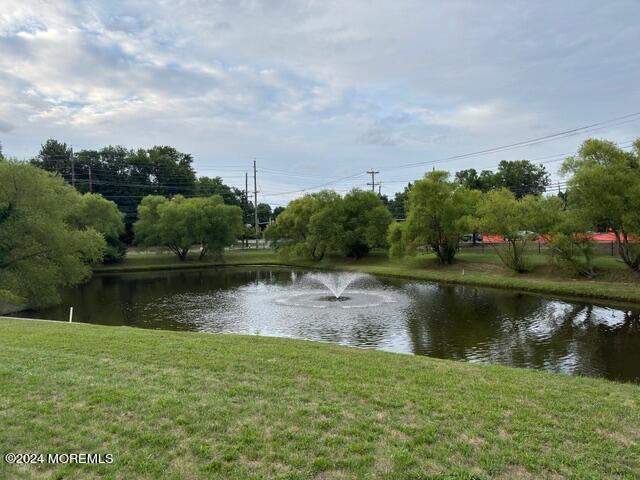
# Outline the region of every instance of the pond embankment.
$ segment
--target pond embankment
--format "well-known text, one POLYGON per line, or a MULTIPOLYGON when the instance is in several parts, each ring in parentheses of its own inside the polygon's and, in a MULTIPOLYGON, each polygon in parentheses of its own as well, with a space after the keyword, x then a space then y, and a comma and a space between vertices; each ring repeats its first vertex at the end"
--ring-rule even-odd
POLYGON ((44 464, 15 466, 0 461, 0 478, 106 477, 129 478, 250 478, 415 478, 427 476, 451 478, 634 478, 640 468, 640 386, 602 380, 396 354, 287 339, 161 331, 56 322, 41 322, 1 319, 0 324, 0 353, 2 401, 0 443, 17 452, 61 451, 113 454, 113 464, 44 464))
POLYGON ((200 262, 195 255, 181 262, 173 255, 161 253, 128 255, 121 263, 96 268, 97 273, 118 273, 160 270, 172 270, 240 266, 288 266, 319 269, 353 271, 411 279, 506 289, 579 298, 640 304, 640 276, 634 274, 615 257, 600 256, 595 259, 594 263, 600 274, 594 279, 573 278, 558 269, 550 268, 547 255, 531 255, 532 272, 524 274, 515 273, 503 267, 495 254, 489 251, 485 253, 460 253, 454 265, 440 266, 433 255, 423 254, 401 260, 390 260, 382 251, 361 259, 326 259, 320 262, 314 262, 293 258, 283 258, 272 250, 235 250, 225 254, 223 259, 206 259, 200 262))

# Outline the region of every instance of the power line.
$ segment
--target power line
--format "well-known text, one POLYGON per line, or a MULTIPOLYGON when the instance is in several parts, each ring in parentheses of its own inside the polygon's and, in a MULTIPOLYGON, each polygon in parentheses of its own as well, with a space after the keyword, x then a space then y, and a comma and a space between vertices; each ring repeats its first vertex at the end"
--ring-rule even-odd
POLYGON ((76 183, 75 174, 75 167, 74 169, 75 163, 74 158, 73 149, 70 149, 70 153, 71 171, 71 183, 74 188, 75 188, 76 183))
POLYGON ((359 172, 359 173, 336 179, 322 184, 309 187, 297 190, 285 192, 271 193, 265 193, 265 195, 274 196, 286 195, 291 194, 304 192, 337 183, 341 181, 365 175, 365 172, 359 172))
POLYGON ((281 171, 272 169, 260 168, 258 171, 266 175, 273 175, 289 177, 307 178, 312 179, 323 179, 326 177, 295 174, 288 172, 281 171))
MULTIPOLYGON (((640 111, 607 120, 522 141, 452 156, 441 159, 397 165, 391 170, 416 167, 431 164, 440 163, 505 151, 533 145, 581 134, 588 133, 606 128, 640 120, 640 111)), ((365 172, 360 172, 316 185, 290 191, 270 193, 266 192, 265 195, 272 196, 288 195, 305 192, 353 179, 360 177, 366 174, 372 174, 372 181, 370 185, 375 192, 375 174, 380 172, 372 170, 365 172)), ((91 185, 107 185, 156 189, 167 188, 183 188, 187 185, 135 184, 124 182, 112 182, 97 180, 91 177, 91 185)), ((297 174, 275 169, 264 168, 260 171, 267 175, 278 175, 303 178, 322 178, 297 174)), ((70 159, 72 168, 71 177, 72 184, 76 181, 73 153, 71 157, 67 155, 44 156, 50 158, 70 159)), ((551 163, 562 160, 562 158, 556 159, 558 155, 543 158, 550 159, 540 163, 551 163)), ((122 172, 123 175, 140 176, 148 175, 147 173, 122 172)), ((161 176, 165 179, 177 179, 182 177, 173 174, 161 176)), ((101 167, 96 167, 90 175, 98 173, 98 178, 106 174, 100 174, 101 167)), ((220 165, 219 168, 235 168, 239 165, 220 165)), ((389 180, 384 184, 399 183, 399 181, 389 180)), ((221 178, 232 178, 232 175, 222 175, 221 178)), ((105 175, 118 175, 110 171, 105 175)))
MULTIPOLYGON (((565 160, 569 156, 576 153, 574 152, 564 152, 566 153, 557 154, 541 157, 530 159, 530 161, 534 162, 538 160, 544 160, 538 163, 540 164, 547 164, 554 163, 565 160)), ((621 148, 628 148, 633 144, 634 140, 630 139, 619 142, 612 142, 621 148)), ((414 178, 407 180, 403 180, 395 179, 385 180, 385 184, 389 184, 408 183, 416 179, 414 178)), ((482 171, 493 171, 499 168, 499 165, 495 165, 482 169, 482 171)))
POLYGON ((579 134, 589 133, 606 128, 640 120, 640 112, 636 112, 627 115, 604 121, 544 136, 518 142, 452 156, 441 159, 403 164, 394 166, 395 169, 406 168, 430 164, 440 163, 483 155, 491 153, 495 153, 538 144, 562 138, 570 137, 579 134), (617 123, 611 124, 620 120, 624 120, 617 123))
MULTIPOLYGON (((547 142, 580 134, 589 133, 606 128, 640 120, 640 112, 635 112, 629 114, 599 122, 594 123, 526 140, 480 150, 448 157, 442 159, 404 164, 394 166, 393 169, 399 169, 408 168, 451 161, 468 158, 515 149, 547 142)), ((367 172, 361 172, 349 176, 340 178, 326 183, 302 189, 287 192, 271 193, 272 196, 299 193, 330 185, 344 180, 360 176, 367 172)))

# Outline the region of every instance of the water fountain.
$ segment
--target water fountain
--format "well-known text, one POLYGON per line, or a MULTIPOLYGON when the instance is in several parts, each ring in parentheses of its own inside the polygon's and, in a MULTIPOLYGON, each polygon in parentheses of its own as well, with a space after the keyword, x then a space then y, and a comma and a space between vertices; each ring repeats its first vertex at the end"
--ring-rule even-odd
POLYGON ((328 289, 332 293, 333 298, 330 297, 326 300, 339 300, 344 299, 343 294, 347 288, 353 284, 366 279, 370 279, 370 276, 362 273, 339 272, 337 273, 310 273, 305 276, 304 279, 307 283, 313 283, 321 285, 328 289))
POLYGON ((379 281, 372 276, 364 273, 344 272, 310 272, 299 276, 292 275, 292 288, 288 290, 287 294, 274 300, 279 304, 298 307, 353 309, 375 307, 396 302, 381 289, 379 281))

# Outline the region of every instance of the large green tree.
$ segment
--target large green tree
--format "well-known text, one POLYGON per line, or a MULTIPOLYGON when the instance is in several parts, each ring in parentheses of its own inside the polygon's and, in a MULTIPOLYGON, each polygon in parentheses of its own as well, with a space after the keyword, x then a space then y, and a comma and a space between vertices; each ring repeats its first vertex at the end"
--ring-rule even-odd
POLYGON ((72 151, 66 144, 50 139, 44 144, 32 163, 46 170, 59 174, 68 182, 72 181, 71 169, 72 161, 76 188, 81 192, 101 193, 105 198, 114 201, 125 215, 126 233, 124 240, 131 240, 131 226, 136 218, 137 206, 144 197, 151 194, 167 196, 195 194, 196 178, 191 155, 183 153, 170 146, 156 146, 149 149, 132 150, 121 146, 108 146, 98 150, 81 150, 72 155, 72 151))
POLYGON ((344 234, 342 238, 345 254, 356 258, 366 255, 371 248, 386 246, 386 236, 388 227, 392 220, 391 215, 382 202, 379 196, 372 192, 355 189, 345 195, 343 199, 344 217, 344 234))
POLYGON ((208 254, 212 254, 218 257, 222 256, 225 247, 233 245, 242 234, 244 229, 242 221, 242 211, 240 207, 236 205, 227 205, 219 194, 205 198, 195 198, 188 201, 194 203, 198 227, 199 242, 201 246, 200 259, 208 254))
POLYGON ((395 192, 393 199, 389 200, 386 205, 390 212, 392 216, 395 220, 401 220, 406 219, 407 215, 407 210, 406 205, 408 197, 409 192, 412 188, 412 184, 410 182, 403 190, 402 192, 395 192))
POLYGON ((195 244, 201 244, 200 259, 210 252, 221 255, 225 247, 233 244, 242 231, 242 210, 236 206, 225 205, 221 196, 186 198, 180 195, 171 199, 161 196, 151 195, 144 198, 138 209, 139 218, 134 227, 137 243, 149 246, 164 246, 176 254, 181 260, 185 260, 188 253, 195 244))
POLYGON ((518 198, 522 198, 528 195, 540 195, 545 192, 546 188, 549 184, 549 176, 543 165, 536 165, 528 160, 518 160, 508 161, 504 160, 499 163, 498 169, 495 175, 496 188, 506 188, 512 192, 518 198))
POLYGON ((392 217, 379 197, 374 192, 366 192, 355 189, 343 197, 332 191, 325 191, 304 196, 291 202, 277 218, 275 223, 266 230, 266 237, 274 242, 275 246, 284 253, 307 257, 318 260, 327 255, 351 256, 357 258, 367 254, 371 248, 386 245, 386 232, 392 217))
POLYGON ((528 195, 541 195, 549 184, 549 176, 543 165, 536 165, 528 160, 504 160, 499 163, 497 171, 483 170, 479 173, 474 168, 458 171, 455 175, 456 181, 466 188, 486 192, 497 189, 505 188, 511 191, 518 199, 528 195))
POLYGON ((218 195, 222 197, 225 204, 231 205, 242 206, 243 204, 243 192, 234 187, 230 187, 224 183, 221 177, 210 177, 204 176, 197 179, 195 185, 195 194, 199 196, 207 196, 218 195))
POLYGON ((121 242, 120 237, 124 232, 123 214, 120 211, 115 203, 106 199, 101 194, 94 194, 88 193, 81 196, 80 200, 75 208, 71 212, 69 220, 71 224, 78 228, 92 228, 102 234, 107 243, 107 247, 104 258, 104 262, 114 262, 120 259, 124 256, 127 247, 121 242))
POLYGON ((485 192, 496 188, 496 177, 493 171, 487 170, 482 170, 479 174, 476 169, 471 168, 471 169, 462 170, 455 173, 455 180, 462 186, 471 190, 477 190, 485 192))
POLYGON ((258 203, 257 214, 258 212, 258 218, 259 224, 264 225, 268 224, 272 218, 272 210, 270 205, 265 203, 258 203))
MULTIPOLYGON (((589 220, 584 216, 580 210, 563 208, 558 215, 558 221, 552 228, 548 244, 550 249, 552 262, 572 274, 592 278, 596 273, 593 261, 595 254, 595 243, 589 232, 590 228, 589 220)), ((563 198, 558 197, 560 203, 564 206, 563 198)))
POLYGON ((573 174, 568 181, 568 208, 577 210, 582 218, 586 218, 592 226, 602 224, 607 226, 614 232, 620 258, 635 272, 640 272, 640 246, 638 242, 640 235, 640 139, 635 140, 632 152, 626 152, 610 141, 590 139, 583 143, 576 156, 568 158, 563 165, 563 172, 573 174))
MULTIPOLYGON (((424 179, 417 181, 409 193, 407 218, 404 232, 395 227, 390 234, 390 240, 415 246, 425 244, 429 245, 436 254, 441 263, 452 263, 459 248, 459 244, 464 234, 472 229, 472 216, 474 212, 481 192, 462 187, 456 182, 449 182, 448 173, 443 171, 434 171, 425 175, 424 179)), ((405 248, 393 245, 392 253, 404 252, 405 248)))
POLYGON ((316 193, 308 194, 289 203, 286 208, 277 218, 275 224, 269 226, 265 231, 265 235, 281 253, 288 255, 321 259, 325 253, 321 238, 316 238, 315 231, 313 234, 310 229, 311 217, 339 202, 339 195, 332 191, 326 190, 316 193))
POLYGON ((42 169, 59 174, 68 181, 71 181, 71 167, 72 149, 66 143, 60 142, 54 139, 49 139, 43 144, 37 156, 32 161, 33 164, 42 169))
POLYGON ((58 288, 77 284, 87 279, 91 273, 91 265, 101 260, 106 250, 106 242, 95 217, 91 212, 84 212, 91 216, 79 215, 85 201, 80 194, 67 184, 64 180, 34 166, 14 161, 1 161, 0 166, 0 302, 22 304, 32 307, 37 307, 59 302, 58 288))

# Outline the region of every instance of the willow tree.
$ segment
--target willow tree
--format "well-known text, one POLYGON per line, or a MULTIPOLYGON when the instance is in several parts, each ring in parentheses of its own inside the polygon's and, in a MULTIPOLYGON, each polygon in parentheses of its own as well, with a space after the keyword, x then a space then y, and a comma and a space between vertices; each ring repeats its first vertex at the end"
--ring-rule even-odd
POLYGON ((462 187, 459 183, 449 181, 449 173, 442 171, 436 171, 426 174, 423 179, 416 181, 409 193, 408 200, 408 210, 406 224, 401 227, 394 227, 390 230, 391 254, 401 254, 418 245, 428 244, 436 255, 441 263, 452 264, 459 249, 459 245, 464 235, 472 229, 472 216, 481 192, 462 187))
POLYGON ((194 217, 197 223, 197 241, 201 244, 200 259, 208 255, 213 255, 221 258, 225 247, 233 245, 243 232, 243 226, 242 209, 238 206, 225 204, 222 196, 215 195, 204 198, 196 198, 188 200, 194 204, 194 217))
POLYGON ((315 260, 319 260, 324 256, 326 249, 330 246, 320 238, 311 229, 311 218, 323 211, 336 205, 340 197, 336 192, 325 190, 320 192, 309 194, 290 202, 287 207, 277 218, 275 223, 267 228, 264 236, 272 242, 274 246, 281 254, 299 257, 306 257, 315 260))
POLYGON ((506 242, 506 247, 494 247, 503 264, 514 271, 522 273, 532 269, 527 257, 527 245, 541 234, 548 233, 558 222, 561 209, 561 200, 557 197, 547 197, 528 195, 519 200, 508 188, 499 189, 484 194, 477 211, 479 222, 485 232, 503 236, 506 242))
POLYGON ((358 258, 367 254, 371 248, 385 246, 387 229, 391 221, 391 215, 377 194, 355 189, 343 197, 332 191, 324 191, 308 195, 292 201, 267 230, 266 237, 274 242, 277 249, 284 254, 310 258, 318 261, 327 255, 346 256, 358 258))
POLYGON ((150 195, 143 199, 138 209, 139 219, 134 226, 137 243, 148 246, 164 246, 177 255, 180 260, 185 260, 192 247, 197 244, 201 245, 200 254, 201 259, 210 252, 221 255, 225 247, 233 244, 242 232, 242 211, 238 206, 225 205, 223 198, 217 195, 200 198, 186 198, 179 195, 171 199, 162 196, 150 195))
POLYGON ((581 217, 588 219, 592 226, 599 225, 607 225, 615 235, 618 253, 623 262, 632 270, 640 273, 640 246, 638 240, 640 236, 640 139, 635 140, 632 152, 626 152, 610 141, 590 139, 583 143, 576 156, 568 158, 563 165, 563 172, 573 175, 568 181, 568 197, 567 202, 570 209, 576 210, 581 217))
POLYGON ((106 249, 104 236, 96 219, 97 212, 79 219, 77 213, 82 209, 83 197, 62 179, 34 166, 14 161, 2 160, 0 164, 0 302, 36 307, 57 303, 60 299, 58 291, 59 287, 75 285, 89 278, 92 270, 91 265, 102 260, 106 249))
POLYGON ((100 194, 86 193, 80 197, 80 200, 70 214, 69 219, 72 225, 78 228, 92 228, 102 234, 107 244, 104 259, 104 263, 115 262, 121 259, 124 255, 126 251, 126 247, 120 239, 125 230, 124 217, 114 202, 106 199, 100 194))

